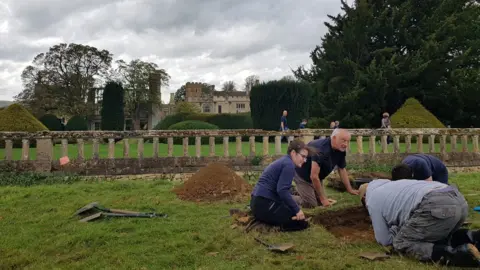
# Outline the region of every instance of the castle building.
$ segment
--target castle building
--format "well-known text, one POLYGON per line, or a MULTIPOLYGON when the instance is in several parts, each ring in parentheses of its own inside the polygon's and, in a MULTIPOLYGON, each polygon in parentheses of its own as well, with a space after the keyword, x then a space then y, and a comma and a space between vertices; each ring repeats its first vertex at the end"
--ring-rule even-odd
POLYGON ((190 82, 185 85, 186 90, 185 101, 197 105, 200 109, 202 113, 211 113, 215 114, 226 113, 242 113, 250 111, 250 104, 249 93, 245 91, 216 91, 214 85, 209 85, 207 88, 203 83, 190 82))

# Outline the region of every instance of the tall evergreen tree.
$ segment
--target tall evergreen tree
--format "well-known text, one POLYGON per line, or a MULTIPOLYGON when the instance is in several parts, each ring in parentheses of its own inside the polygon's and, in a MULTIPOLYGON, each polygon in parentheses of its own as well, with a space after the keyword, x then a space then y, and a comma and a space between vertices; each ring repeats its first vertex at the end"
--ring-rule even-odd
POLYGON ((105 87, 103 93, 102 105, 101 110, 101 130, 124 131, 125 114, 124 110, 125 106, 124 97, 124 90, 121 84, 117 82, 108 82, 105 87))
POLYGON ((480 47, 479 6, 468 0, 357 0, 353 6, 349 6, 342 0, 342 13, 335 17, 329 16, 333 23, 325 23, 329 31, 322 40, 321 46, 317 46, 311 54, 312 66, 308 71, 300 67, 294 72, 297 78, 316 83, 314 98, 315 102, 322 102, 321 106, 312 104, 312 113, 316 116, 339 119, 348 127, 374 127, 380 124, 379 118, 383 111, 395 112, 408 97, 415 97, 444 122, 460 125, 480 124, 480 120, 474 117, 480 110, 476 105, 480 101, 479 86, 479 65, 480 47), (314 110, 314 106, 321 109, 314 110))

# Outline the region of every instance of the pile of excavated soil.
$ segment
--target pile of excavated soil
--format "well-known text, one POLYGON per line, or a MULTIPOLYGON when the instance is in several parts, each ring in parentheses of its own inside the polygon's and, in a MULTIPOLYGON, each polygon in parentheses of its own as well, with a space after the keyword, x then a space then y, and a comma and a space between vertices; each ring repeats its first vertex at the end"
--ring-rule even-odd
MULTIPOLYGON (((351 186, 354 188, 358 188, 354 181, 356 179, 371 179, 369 180, 377 179, 391 179, 391 175, 387 174, 388 173, 376 172, 351 172, 353 173, 349 173, 349 177, 351 186)), ((328 186, 335 189, 339 191, 344 191, 346 190, 344 185, 342 181, 341 180, 340 176, 337 175, 336 177, 329 177, 327 182, 327 186, 328 186)))
POLYGON ((358 207, 348 208, 335 211, 327 211, 318 214, 311 219, 313 223, 321 225, 336 237, 348 242, 365 241, 375 241, 373 229, 370 218, 366 209, 361 206, 358 207))
POLYGON ((205 201, 234 200, 238 200, 248 196, 252 189, 251 185, 238 175, 233 170, 222 164, 218 163, 212 163, 204 167, 203 167, 182 185, 173 190, 181 200, 198 201, 205 201))

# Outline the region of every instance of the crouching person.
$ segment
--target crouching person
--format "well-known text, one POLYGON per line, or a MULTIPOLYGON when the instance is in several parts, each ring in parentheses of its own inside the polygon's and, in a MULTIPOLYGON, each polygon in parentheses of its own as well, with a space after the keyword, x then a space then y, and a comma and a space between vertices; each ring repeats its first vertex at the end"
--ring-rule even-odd
POLYGON ((362 202, 367 209, 371 218, 376 240, 380 244, 384 246, 392 246, 397 252, 412 256, 421 261, 432 261, 448 265, 463 266, 480 266, 480 253, 472 243, 466 240, 468 232, 459 232, 456 240, 452 238, 463 223, 467 217, 468 207, 467 203, 459 191, 445 184, 433 181, 413 180, 404 180, 390 181, 381 179, 362 185, 359 191, 362 202), (455 245, 450 244, 456 241, 455 245))
POLYGON ((254 217, 258 220, 271 225, 278 226, 284 231, 293 231, 307 229, 308 223, 305 219, 305 215, 296 202, 290 192, 291 186, 295 173, 295 167, 301 167, 309 154, 309 149, 306 144, 299 140, 294 140, 289 145, 288 150, 286 155, 276 160, 266 167, 253 190, 250 205, 254 217))

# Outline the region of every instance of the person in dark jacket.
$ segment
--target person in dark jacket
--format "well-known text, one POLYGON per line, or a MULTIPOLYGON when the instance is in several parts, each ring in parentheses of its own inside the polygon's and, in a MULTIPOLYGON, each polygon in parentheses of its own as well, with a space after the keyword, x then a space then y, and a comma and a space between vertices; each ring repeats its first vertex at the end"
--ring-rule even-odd
POLYGON ((404 158, 401 163, 392 168, 392 180, 405 179, 411 179, 433 181, 440 182, 448 185, 448 169, 441 160, 436 157, 432 155, 424 154, 412 154, 404 158))
POLYGON ((276 226, 280 226, 281 230, 288 231, 302 230, 308 228, 308 222, 305 221, 305 215, 293 197, 290 191, 293 179, 295 175, 295 167, 301 167, 306 160, 308 155, 311 154, 307 145, 302 141, 297 139, 290 143, 286 155, 276 160, 266 167, 253 190, 250 205, 253 214, 256 219, 265 223, 276 226))

